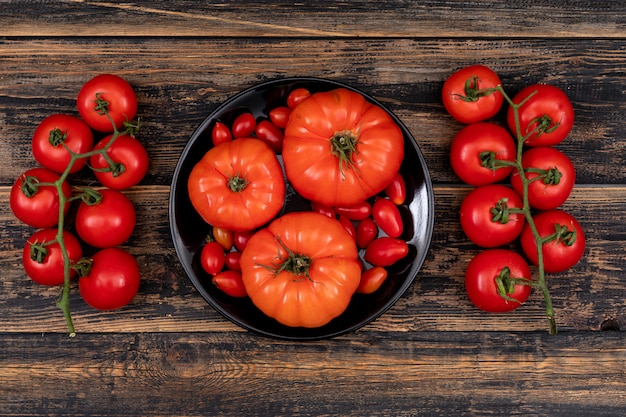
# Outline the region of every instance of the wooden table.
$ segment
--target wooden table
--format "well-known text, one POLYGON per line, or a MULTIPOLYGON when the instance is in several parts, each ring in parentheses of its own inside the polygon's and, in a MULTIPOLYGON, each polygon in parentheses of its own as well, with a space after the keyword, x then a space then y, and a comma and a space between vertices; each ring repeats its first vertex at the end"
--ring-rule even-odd
MULTIPOLYGON (((626 276, 624 258, 626 191, 626 4, 622 1, 553 1, 417 2, 384 0, 347 2, 233 1, 40 2, 27 0, 0 5, 0 195, 1 236, 0 283, 0 415, 155 416, 249 415, 451 416, 458 415, 619 416, 626 415, 626 276), (301 343, 274 340, 250 334, 220 316, 199 295, 185 275, 173 248, 168 223, 169 184, 179 155, 196 126, 223 101, 239 91, 263 81, 292 76, 316 76, 347 83, 377 97, 411 129, 427 161, 434 184, 436 226, 427 260, 413 285, 391 310, 361 330, 329 340, 301 343), (460 202, 468 192, 449 167, 447 153, 452 136, 462 127, 445 114, 440 98, 442 83, 454 70, 476 62, 497 70, 507 90, 514 93, 532 82, 546 82, 565 89, 574 104, 577 122, 569 138, 558 147, 571 157, 578 171, 577 186, 564 208, 582 222, 588 242, 585 258, 569 272, 548 277, 560 331, 556 337, 548 335, 542 298, 537 291, 524 307, 509 315, 482 314, 468 302, 463 286, 464 266, 478 250, 463 235, 457 218, 460 202), (61 312, 54 305, 59 292, 30 283, 21 266, 21 250, 33 230, 15 220, 8 206, 9 187, 22 172, 36 165, 30 153, 31 134, 42 119, 55 112, 75 112, 75 97, 82 83, 102 72, 117 73, 136 87, 144 129, 140 136, 150 155, 152 167, 142 183, 128 192, 138 209, 137 231, 125 247, 137 257, 142 273, 142 285, 134 301, 122 310, 104 313, 85 306, 74 287, 70 301, 78 336, 69 339, 61 312)), ((88 174, 76 181, 90 182, 88 174)))

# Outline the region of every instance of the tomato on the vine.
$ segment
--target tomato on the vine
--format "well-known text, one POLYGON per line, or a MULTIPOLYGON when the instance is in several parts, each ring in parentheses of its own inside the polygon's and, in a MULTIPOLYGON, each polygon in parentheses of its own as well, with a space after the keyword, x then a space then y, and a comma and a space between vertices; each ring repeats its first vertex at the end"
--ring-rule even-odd
MULTIPOLYGON (((45 168, 32 168, 23 173, 14 183, 10 192, 10 206, 15 216, 21 221, 26 224, 36 228, 48 228, 57 224, 59 220, 60 199, 56 188, 52 183, 60 179, 60 175, 45 168)), ((67 201, 71 196, 71 187, 65 180, 61 186, 63 194, 66 199, 66 203, 64 209, 64 214, 67 214, 71 204, 67 201)))
POLYGON ((401 130, 390 115, 382 108, 368 101, 359 93, 343 88, 316 93, 293 109, 286 128, 282 154, 287 178, 297 192, 306 198, 330 206, 350 206, 361 202, 383 190, 397 174, 404 156, 404 138, 401 130))
POLYGON ((83 85, 78 94, 77 101, 77 107, 80 114, 84 121, 95 130, 105 133, 114 132, 113 125, 118 129, 122 128, 125 122, 129 122, 133 120, 136 115, 138 106, 136 95, 131 85, 125 80, 117 75, 109 74, 102 74, 94 77, 83 85))
MULTIPOLYGON (((32 150, 35 160, 44 167, 60 174, 66 170, 70 162, 71 156, 70 151, 75 154, 80 154, 88 152, 93 148, 94 143, 93 134, 90 128, 84 121, 77 117, 65 114, 54 114, 44 119, 35 130, 32 140, 32 150)), ((69 172, 75 173, 81 170, 87 162, 87 158, 77 158, 69 172)))
POLYGON ((496 115, 502 106, 504 96, 495 88, 501 85, 500 77, 491 69, 482 65, 473 65, 461 69, 452 74, 444 83, 442 93, 443 104, 450 115, 460 122, 466 124, 474 123, 486 120, 496 115))
POLYGON ((513 138, 505 128, 489 122, 469 124, 459 131, 453 139, 450 148, 450 161, 454 172, 465 183, 477 186, 489 184, 501 181, 509 176, 513 168, 510 164, 516 160, 516 147, 513 138))
MULTIPOLYGON (((518 108, 520 133, 525 140, 525 145, 532 146, 553 146, 564 140, 572 129, 574 118, 574 110, 572 104, 566 94, 559 87, 543 84, 534 84, 526 87, 516 94, 512 100, 516 104, 524 103, 518 108)), ((513 107, 509 107, 507 115, 507 122, 511 131, 517 133, 513 107)))
MULTIPOLYGON (((56 240, 58 232, 57 229, 41 229, 34 233, 27 241, 23 250, 22 261, 23 266, 28 276, 35 282, 42 285, 55 286, 64 284, 64 260, 60 245, 56 240)), ((81 245, 77 238, 68 231, 64 230, 62 234, 66 251, 71 265, 77 263, 81 258, 83 253, 81 245)), ((70 269, 69 279, 73 278, 77 275, 75 269, 70 269)))
MULTIPOLYGON (((129 135, 121 135, 116 137, 108 149, 107 153, 113 162, 113 166, 111 167, 105 157, 100 154, 93 155, 90 159, 90 165, 94 169, 94 173, 99 182, 106 187, 118 190, 122 190, 127 189, 137 184, 143 179, 147 172, 149 167, 149 157, 146 150, 139 140, 129 135)), ((94 148, 97 150, 105 148, 114 137, 113 135, 109 135, 98 142, 94 148)))
POLYGON ((516 309, 527 300, 531 292, 531 286, 524 283, 515 282, 515 279, 526 280, 530 283, 531 273, 527 263, 522 256, 513 250, 501 249, 490 249, 478 253, 468 264, 465 276, 465 288, 470 301, 477 307, 487 312, 500 313, 512 311, 516 309))

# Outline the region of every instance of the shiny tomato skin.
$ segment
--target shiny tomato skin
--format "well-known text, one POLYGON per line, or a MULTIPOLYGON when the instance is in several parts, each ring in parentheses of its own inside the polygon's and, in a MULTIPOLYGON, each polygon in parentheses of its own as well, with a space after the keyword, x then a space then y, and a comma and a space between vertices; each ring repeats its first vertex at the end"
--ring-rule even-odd
POLYGON ((237 232, 233 232, 233 243, 236 249, 240 252, 244 250, 251 237, 253 236, 254 232, 255 231, 235 231, 237 232))
POLYGON ((364 258, 365 261, 375 266, 381 266, 383 267, 390 266, 408 255, 409 250, 408 245, 404 240, 385 236, 374 239, 366 248, 364 258))
POLYGON ((347 207, 357 204, 382 191, 397 174, 404 156, 404 138, 401 130, 394 120, 384 109, 369 102, 361 94, 342 88, 316 93, 292 110, 285 132, 282 154, 287 178, 298 193, 308 199, 333 207, 347 207), (340 143, 346 149, 344 158, 338 157, 340 143))
POLYGON ((509 132, 501 126, 487 122, 469 124, 459 131, 453 139, 450 148, 450 162, 453 170, 460 179, 467 184, 477 186, 495 183, 503 180, 509 176, 513 169, 512 167, 500 167, 496 169, 482 166, 481 153, 486 152, 493 152, 497 160, 513 162, 516 160, 516 146, 509 132))
POLYGON ((231 251, 233 252, 228 252, 225 257, 225 267, 230 270, 239 271, 241 271, 240 259, 241 257, 241 252, 237 251, 231 251))
POLYGON ((213 146, 216 146, 224 142, 227 142, 233 140, 233 137, 231 132, 227 125, 219 121, 216 121, 211 130, 211 134, 213 146))
POLYGON ((213 227, 212 231, 212 235, 216 242, 217 242, 222 246, 225 251, 229 251, 233 248, 234 242, 234 235, 232 230, 226 228, 220 227, 213 227))
POLYGON ((357 293, 367 294, 371 294, 378 290, 388 277, 388 273, 386 269, 382 267, 375 266, 365 270, 362 274, 360 283, 357 289, 357 293))
POLYGON ((240 261, 244 283, 248 294, 255 305, 268 316, 287 326, 314 328, 325 324, 345 311, 359 283, 361 274, 361 264, 355 242, 338 221, 315 212, 292 212, 277 218, 265 228, 260 230, 251 238, 242 254, 240 261), (301 266, 296 271, 288 266, 301 266))
POLYGON ((296 88, 290 92, 287 98, 287 106, 291 111, 295 108, 303 101, 311 96, 311 94, 309 90, 305 88, 296 88))
MULTIPOLYGON (((574 166, 570 159, 562 152, 554 148, 548 147, 535 147, 529 149, 522 154, 522 165, 525 169, 528 168, 549 170, 556 168, 561 175, 558 184, 547 184, 541 179, 534 180, 529 184, 528 191, 528 199, 531 207, 541 210, 550 210, 555 209, 563 204, 568 198, 574 186, 576 178, 576 171, 574 166)), ((523 194, 523 188, 522 179, 516 170, 511 177, 511 185, 521 197, 523 194)), ((526 178, 531 180, 539 176, 537 172, 526 172, 526 178)))
POLYGON ((117 75, 109 74, 101 74, 91 79, 84 84, 78 93, 77 102, 77 107, 80 114, 84 121, 95 130, 104 133, 110 133, 114 131, 113 124, 119 130, 124 126, 124 122, 133 120, 136 115, 138 106, 136 95, 131 85, 125 80, 117 75), (99 98, 108 102, 108 115, 112 118, 112 122, 106 114, 101 114, 96 108, 96 100, 99 98))
MULTIPOLYGON (((58 229, 41 229, 34 233, 27 241, 22 253, 22 262, 26 273, 36 283, 49 286, 56 286, 64 284, 64 262, 62 252, 58 241, 45 246, 47 253, 44 257, 41 263, 31 257, 31 246, 35 243, 41 244, 55 240, 58 232, 58 229)), ((63 230, 63 236, 64 242, 71 264, 78 262, 81 258, 83 253, 81 245, 77 238, 68 231, 63 230)), ((70 280, 76 276, 76 271, 70 268, 70 280)))
POLYGON ((270 110, 269 115, 271 122, 280 129, 284 129, 286 126, 290 115, 291 109, 286 106, 280 106, 270 110))
MULTIPOLYGON (((563 141, 571 131, 574 121, 574 110, 571 102, 563 90, 555 86, 543 84, 534 84, 526 87, 513 97, 513 102, 518 104, 526 100, 519 108, 520 135, 527 137, 524 144, 528 146, 553 146, 563 141), (537 132, 531 133, 542 124, 538 121, 547 116, 546 125, 537 132)), ((507 122, 512 132, 516 132, 516 127, 513 107, 509 107, 507 114, 507 122)))
POLYGON ((501 85, 500 77, 491 69, 482 65, 473 65, 461 69, 449 76, 444 83, 442 93, 442 98, 444 106, 450 115, 458 121, 465 124, 469 124, 484 121, 496 115, 500 109, 505 98, 499 90, 488 94, 480 94, 476 95, 466 89, 469 81, 470 90, 486 90, 494 88, 501 85), (463 99, 473 97, 472 99, 463 99))
POLYGON ((406 183, 401 173, 398 173, 391 182, 385 189, 385 193, 392 202, 397 205, 401 205, 405 202, 406 198, 406 183))
MULTIPOLYGON (((29 197, 23 192, 22 188, 27 178, 32 177, 37 179, 39 183, 52 183, 60 179, 59 175, 45 168, 32 168, 23 173, 14 183, 11 189, 9 199, 11 208, 14 214, 19 220, 28 225, 37 228, 48 228, 58 224, 60 203, 59 196, 56 188, 51 185, 38 186, 36 192, 33 196, 29 197)), ((72 196, 71 186, 65 180, 62 184, 62 191, 64 196, 68 199, 72 196)), ((65 215, 69 211, 70 203, 66 202, 64 209, 65 215)))
POLYGON ((140 270, 136 260, 131 254, 121 248, 106 248, 100 250, 91 257, 91 268, 87 274, 79 279, 78 283, 80 295, 86 303, 97 310, 114 310, 125 306, 130 303, 137 293, 140 285, 140 270))
MULTIPOLYGON (((32 150, 35 160, 44 167, 60 174, 66 170, 70 162, 71 156, 66 147, 74 153, 79 154, 88 152, 93 148, 94 142, 92 130, 84 121, 77 117, 65 114, 54 114, 44 119, 35 130, 32 140, 32 150)), ((87 162, 88 158, 80 158, 75 160, 69 172, 75 173, 81 170, 87 162)))
POLYGON ((239 298, 248 296, 242 278, 242 272, 235 270, 226 270, 217 274, 212 277, 212 283, 221 291, 230 296, 239 298))
POLYGON ((354 205, 345 207, 335 207, 334 210, 338 215, 343 216, 351 220, 358 221, 362 220, 372 215, 372 204, 367 201, 363 201, 354 205))
POLYGON ((269 145, 276 154, 280 154, 282 150, 282 146, 284 137, 284 132, 276 126, 269 120, 262 120, 255 126, 255 134, 257 138, 263 141, 269 145))
POLYGON ((241 138, 220 145, 209 150, 205 155, 193 168, 188 179, 189 197, 195 209, 206 222, 214 226, 236 231, 252 230, 265 224, 275 217, 283 207, 286 188, 282 169, 276 155, 267 144, 255 138, 241 138))
POLYGON ((513 293, 506 294, 519 302, 502 298, 498 292, 496 278, 504 268, 508 267, 510 271, 510 278, 531 279, 531 273, 527 263, 522 256, 513 250, 501 249, 490 249, 478 253, 468 264, 465 275, 465 288, 470 301, 481 310, 494 313, 502 313, 512 311, 521 306, 528 298, 531 292, 531 286, 522 284, 515 284, 513 293))
POLYGON ((494 214, 490 211, 496 208, 500 200, 505 200, 506 206, 510 209, 523 209, 523 202, 514 190, 501 184, 492 184, 474 188, 464 199, 460 208, 460 222, 464 232, 472 242, 482 247, 491 248, 508 244, 517 238, 521 233, 525 223, 525 216, 521 213, 509 213, 507 222, 493 221, 494 214))
POLYGON ((331 218, 335 218, 338 216, 337 215, 334 208, 326 206, 317 202, 313 201, 311 203, 311 208, 313 212, 319 213, 331 218))
MULTIPOLYGON (((94 155, 90 158, 90 166, 95 169, 94 173, 98 181, 106 187, 117 190, 125 190, 137 184, 143 179, 147 172, 149 167, 149 157, 146 150, 139 140, 129 135, 119 135, 109 147, 107 152, 111 159, 117 164, 121 171, 103 172, 98 170, 106 169, 109 165, 103 156, 98 154, 94 155)), ((113 135, 109 135, 98 142, 94 148, 97 150, 103 149, 113 139, 113 135)))
MULTIPOLYGON (((555 229, 557 224, 567 228, 571 232, 575 232, 575 238, 572 245, 567 245, 563 239, 554 240, 543 244, 542 248, 545 273, 557 273, 562 272, 572 267, 577 264, 584 254, 586 243, 584 234, 581 226, 577 220, 570 214, 561 210, 551 210, 538 213, 533 216, 534 223, 541 238, 545 238, 555 233, 555 229)), ((526 225, 521 235, 520 240, 523 251, 533 265, 538 265, 538 260, 536 243, 529 225, 526 225)))
POLYGON ((372 241, 378 237, 379 230, 377 225, 372 218, 366 218, 361 221, 357 224, 356 233, 356 238, 357 246, 363 249, 367 247, 372 241))
POLYGON ((373 202, 372 215, 375 222, 386 235, 392 238, 396 238, 400 237, 403 231, 403 222, 401 214, 397 205, 387 198, 379 197, 373 202))
POLYGON ((90 205, 81 200, 76 213, 75 225, 78 236, 86 243, 94 247, 99 248, 111 247, 120 245, 128 240, 132 234, 134 230, 136 222, 136 212, 132 201, 125 195, 119 191, 110 189, 102 189, 97 191, 102 195, 102 199, 98 203, 90 205))
POLYGON ((338 220, 351 237, 356 240, 356 229, 352 221, 344 216, 340 216, 339 215, 338 220))
POLYGON ((249 137, 254 133, 257 123, 255 117, 250 112, 246 112, 238 115, 234 120, 231 127, 232 134, 235 139, 249 137))
POLYGON ((212 276, 221 272, 225 265, 226 258, 224 249, 217 241, 209 241, 203 245, 200 255, 200 264, 205 272, 212 276))

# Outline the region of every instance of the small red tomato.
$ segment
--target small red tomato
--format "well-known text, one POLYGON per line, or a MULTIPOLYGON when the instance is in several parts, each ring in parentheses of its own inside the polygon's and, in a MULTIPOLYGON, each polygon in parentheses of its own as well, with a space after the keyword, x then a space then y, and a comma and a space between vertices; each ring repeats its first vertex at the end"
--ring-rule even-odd
POLYGON ((121 135, 116 137, 113 142, 109 146, 109 142, 114 139, 114 135, 109 135, 96 144, 93 150, 101 150, 108 146, 107 153, 113 162, 114 166, 110 166, 108 161, 100 154, 93 155, 90 159, 90 164, 94 171, 95 176, 101 184, 109 188, 120 190, 129 188, 137 184, 143 179, 149 168, 149 157, 147 152, 140 141, 129 135, 121 135))
POLYGON ((240 271, 232 270, 227 270, 219 273, 212 278, 212 283, 219 289, 228 295, 234 297, 243 297, 247 296, 246 288, 243 283, 242 276, 240 271))
POLYGON ((406 184, 404 179, 401 173, 398 173, 391 183, 386 187, 385 192, 387 196, 394 204, 399 205, 403 204, 406 198, 406 184))
POLYGON ((372 205, 368 201, 364 201, 355 205, 347 207, 335 207, 335 211, 338 215, 343 216, 351 220, 358 221, 362 220, 368 217, 372 214, 372 205))
POLYGON ((253 229, 249 231, 237 231, 233 232, 233 243, 235 247, 238 251, 243 251, 251 237, 253 236, 255 232, 253 229))
POLYGON ((242 253, 238 251, 231 251, 233 252, 228 252, 225 257, 225 267, 230 270, 237 271, 241 271, 241 267, 240 263, 241 255, 242 253))
POLYGON ((285 106, 280 106, 270 110, 269 115, 270 119, 275 126, 282 129, 286 127, 290 115, 291 109, 285 106))
POLYGON ((336 214, 334 209, 331 207, 326 206, 320 203, 313 201, 311 203, 313 213, 314 212, 316 212, 324 215, 330 218, 336 218, 336 214))
POLYGON ((356 239, 356 230, 354 225, 351 220, 350 220, 344 216, 339 216, 338 220, 340 223, 348 233, 353 239, 356 239))
POLYGON ((124 122, 133 120, 137 111, 137 99, 134 91, 132 87, 127 81, 116 75, 110 74, 102 74, 94 77, 83 85, 80 90, 77 97, 77 107, 80 114, 87 124, 97 131, 109 133, 114 131, 113 124, 118 130, 124 126, 124 122))
POLYGON ((373 240, 377 238, 379 232, 378 227, 372 218, 366 218, 359 222, 356 229, 356 240, 358 248, 366 248, 373 240))
POLYGON ((225 251, 230 251, 234 244, 234 239, 232 231, 224 228, 218 227, 213 227, 212 235, 215 240, 222 246, 225 251))
POLYGON ((365 251, 364 260, 375 266, 389 266, 393 264, 408 255, 409 250, 408 245, 404 240, 387 237, 381 237, 372 241, 367 247, 365 251))
POLYGON ((379 197, 374 202, 372 211, 372 215, 375 222, 385 234, 392 238, 397 238, 403 233, 403 224, 402 217, 397 205, 396 205, 388 199, 379 197))
POLYGON ((248 137, 254 133, 256 125, 256 120, 254 116, 249 112, 245 112, 237 116, 233 122, 231 128, 232 134, 235 139, 248 137))
POLYGON ((229 128, 222 122, 216 121, 211 131, 213 145, 216 146, 222 143, 227 142, 233 139, 232 134, 229 128))
POLYGON ((202 248, 200 255, 200 263, 205 272, 206 272, 210 275, 215 275, 222 271, 225 264, 225 254, 224 249, 217 241, 208 241, 202 248))
MULTIPOLYGON (((55 286, 64 284, 64 261, 62 252, 59 243, 55 241, 57 233, 57 229, 41 229, 33 234, 27 241, 23 251, 22 259, 24 268, 28 276, 35 282, 42 285, 55 286), (45 244, 45 243, 54 241, 54 243, 45 244)), ((63 230, 63 238, 67 253, 71 264, 78 262, 81 258, 83 253, 80 243, 70 232, 63 230)), ((76 270, 70 269, 70 279, 76 277, 76 270)))
POLYGON ((287 101, 287 105, 289 109, 293 110, 300 103, 312 95, 309 90, 304 88, 295 88, 288 96, 287 101))
POLYGON ((281 154, 284 136, 284 132, 268 120, 261 120, 257 125, 255 129, 255 133, 257 138, 268 144, 273 151, 277 154, 281 154))
POLYGON ((373 267, 365 270, 362 274, 360 283, 356 291, 358 293, 366 294, 370 294, 378 290, 387 278, 388 274, 387 270, 385 268, 378 266, 373 267))

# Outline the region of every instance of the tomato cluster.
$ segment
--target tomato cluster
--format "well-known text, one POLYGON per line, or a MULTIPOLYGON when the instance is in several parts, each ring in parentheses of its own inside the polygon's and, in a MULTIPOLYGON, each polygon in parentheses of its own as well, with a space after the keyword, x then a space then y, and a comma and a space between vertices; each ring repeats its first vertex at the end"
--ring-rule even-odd
POLYGON ((34 158, 41 166, 27 170, 15 181, 10 194, 10 206, 16 217, 25 224, 37 229, 27 241, 23 251, 23 265, 28 276, 37 283, 51 286, 64 285, 64 308, 72 334, 71 320, 67 303, 67 293, 70 279, 80 275, 78 285, 80 293, 87 304, 97 309, 109 310, 119 308, 129 303, 138 291, 140 274, 136 259, 125 250, 118 247, 129 239, 135 228, 136 212, 132 201, 122 192, 138 183, 148 173, 148 153, 135 136, 139 124, 133 121, 137 112, 137 100, 133 88, 123 79, 113 74, 101 74, 84 83, 77 96, 78 116, 67 114, 54 114, 44 119, 35 130, 32 139, 32 151, 34 158), (69 176, 80 171, 86 166, 90 168, 101 187, 70 187, 69 176), (85 258, 83 248, 91 247, 97 253, 85 258), (72 206, 73 229, 67 220, 72 206))
POLYGON ((212 229, 199 253, 199 263, 216 287, 232 297, 249 297, 262 312, 288 326, 320 327, 344 311, 355 293, 370 294, 378 290, 389 275, 389 269, 411 252, 405 237, 405 219, 409 212, 404 206, 407 195, 406 183, 400 169, 404 154, 404 138, 400 129, 386 111, 366 100, 361 94, 341 88, 330 91, 312 93, 304 88, 295 88, 287 95, 285 102, 269 109, 266 117, 258 119, 244 110, 228 123, 218 119, 211 127, 212 147, 193 168, 188 180, 189 197, 195 209, 212 229), (283 214, 287 187, 292 187, 311 207, 306 211, 283 214))
POLYGON ((466 197, 460 206, 460 222, 463 230, 471 241, 487 250, 474 258, 468 266, 465 279, 466 290, 471 301, 481 309, 494 312, 510 311, 519 307, 528 297, 532 287, 539 287, 547 294, 543 272, 562 272, 576 264, 582 256, 585 248, 585 239, 582 229, 574 217, 559 208, 569 197, 575 182, 575 169, 571 161, 564 153, 553 147, 563 141, 571 131, 574 119, 573 106, 565 93, 553 85, 531 84, 511 98, 506 93, 497 74, 490 68, 480 65, 473 65, 457 71, 445 81, 442 96, 445 108, 457 121, 466 124, 453 138, 450 148, 450 166, 461 180, 476 187, 466 197), (492 119, 500 110, 503 102, 507 103, 505 128, 492 119), (520 242, 525 259, 510 249, 497 248, 516 241, 520 242), (526 261, 538 266, 539 278, 533 281, 526 261))

